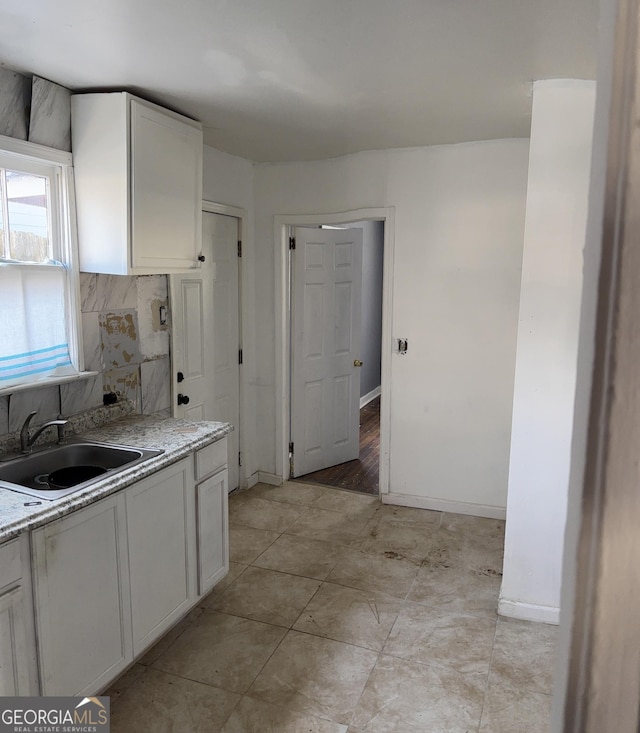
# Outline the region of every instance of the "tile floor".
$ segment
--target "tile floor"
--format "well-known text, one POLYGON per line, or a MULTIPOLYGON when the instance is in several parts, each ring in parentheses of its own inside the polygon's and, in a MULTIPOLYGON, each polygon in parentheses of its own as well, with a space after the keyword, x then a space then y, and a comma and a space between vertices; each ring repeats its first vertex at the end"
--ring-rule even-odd
POLYGON ((208 597, 111 687, 113 733, 436 733, 544 733, 548 731, 556 628, 499 618, 496 613, 502 563, 504 522, 383 505, 370 496, 291 482, 280 487, 258 486, 230 497, 231 572, 208 597))

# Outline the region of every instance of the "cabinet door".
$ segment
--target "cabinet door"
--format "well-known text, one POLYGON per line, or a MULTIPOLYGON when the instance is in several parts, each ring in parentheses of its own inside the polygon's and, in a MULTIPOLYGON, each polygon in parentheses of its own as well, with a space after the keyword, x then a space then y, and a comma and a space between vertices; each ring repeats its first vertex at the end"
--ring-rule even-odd
POLYGON ((127 591, 128 587, 123 503, 120 497, 111 497, 33 531, 34 577, 35 602, 42 690, 43 695, 94 695, 132 661, 130 614, 127 591))
POLYGON ((208 591, 227 574, 229 567, 228 534, 228 471, 223 469, 197 486, 197 528, 198 550, 198 591, 201 596, 208 591))
POLYGON ((151 268, 162 271, 183 270, 196 266, 201 244, 202 163, 202 131, 136 100, 131 100, 131 168, 132 268, 151 268))
POLYGON ((134 654, 140 653, 186 612, 195 596, 194 566, 195 551, 193 461, 190 457, 135 484, 126 490, 126 506, 134 654))
POLYGON ((33 625, 33 611, 30 592, 30 566, 28 537, 24 535, 0 546, 0 696, 35 695, 39 694, 35 664, 35 645, 33 625))
POLYGON ((26 616, 23 587, 18 586, 0 595, 0 696, 13 696, 33 694, 38 694, 32 684, 28 662, 31 653, 27 648, 24 625, 26 616))

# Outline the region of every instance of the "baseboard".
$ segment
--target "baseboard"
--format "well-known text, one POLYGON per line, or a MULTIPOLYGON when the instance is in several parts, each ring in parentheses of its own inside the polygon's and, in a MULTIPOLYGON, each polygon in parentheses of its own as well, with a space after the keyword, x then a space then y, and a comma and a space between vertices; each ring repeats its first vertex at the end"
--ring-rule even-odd
POLYGON ((376 398, 381 395, 381 386, 379 386, 374 389, 360 398, 360 409, 361 409, 376 398))
POLYGON ((259 481, 259 476, 258 472, 254 472, 251 476, 247 477, 245 481, 245 488, 250 488, 257 484, 259 481))
POLYGON ((540 622, 552 625, 559 625, 560 617, 560 609, 557 607, 545 606, 499 598, 498 611, 499 615, 512 618, 530 621, 540 622))
POLYGON ((283 484, 284 482, 282 477, 277 475, 261 471, 257 471, 258 482, 265 483, 270 485, 279 486, 283 484))
POLYGON ((506 508, 496 506, 475 504, 464 502, 458 502, 426 497, 393 493, 380 493, 382 503, 444 512, 462 514, 502 520, 506 519, 506 508))

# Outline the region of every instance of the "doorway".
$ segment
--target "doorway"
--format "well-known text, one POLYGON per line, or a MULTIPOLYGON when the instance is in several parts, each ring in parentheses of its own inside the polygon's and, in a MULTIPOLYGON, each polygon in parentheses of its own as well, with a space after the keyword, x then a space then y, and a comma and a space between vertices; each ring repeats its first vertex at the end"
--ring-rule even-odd
POLYGON ((368 318, 363 321, 365 338, 360 355, 366 354, 367 365, 371 368, 370 347, 375 338, 378 352, 375 384, 371 387, 371 381, 363 380, 363 387, 356 404, 356 428, 360 423, 361 451, 357 448, 352 460, 335 461, 320 467, 312 473, 292 470, 291 453, 284 453, 282 464, 282 478, 294 477, 298 480, 320 482, 353 490, 363 490, 368 493, 388 493, 389 458, 388 447, 389 402, 388 395, 391 349, 380 348, 383 343, 391 345, 390 325, 391 319, 390 284, 392 280, 393 220, 394 209, 370 209, 331 215, 314 215, 276 218, 280 266, 277 271, 277 285, 282 287, 282 319, 276 334, 278 353, 282 355, 278 384, 282 384, 283 410, 277 416, 278 429, 277 438, 283 438, 279 448, 287 449, 290 438, 293 372, 291 368, 292 302, 290 287, 294 273, 289 256, 289 238, 293 233, 293 225, 319 229, 319 225, 330 225, 337 229, 366 226, 377 227, 380 235, 379 262, 377 269, 377 326, 374 337, 368 318))
MULTIPOLYGON (((347 241, 356 229, 362 237, 362 245, 357 287, 353 289, 355 298, 359 293, 358 317, 359 324, 356 349, 357 369, 348 363, 346 372, 357 377, 355 404, 350 407, 356 433, 354 450, 350 460, 336 460, 329 455, 323 456, 323 468, 307 472, 295 471, 296 480, 377 495, 379 491, 382 324, 382 305, 384 246, 384 221, 370 220, 340 225, 321 225, 328 235, 347 241)), ((295 277, 304 277, 294 265, 292 272, 294 281, 292 291, 293 322, 295 335, 295 311, 298 306, 295 296, 295 277)), ((292 353, 293 388, 295 393, 296 377, 295 368, 297 343, 294 335, 292 353)), ((353 323, 343 308, 341 317, 351 333, 358 324, 353 323)), ((298 409, 305 410, 305 405, 296 406, 295 394, 292 403, 292 412, 298 409)), ((342 327, 330 323, 330 331, 341 333, 342 327)), ((304 329, 312 328, 313 323, 304 317, 304 329)), ((295 445, 294 418, 292 414, 292 441, 295 445)), ((313 334, 306 334, 306 338, 314 341, 313 334)), ((335 372, 337 366, 334 362, 330 367, 335 372)), ((291 460, 292 470, 297 461, 291 460)))
POLYGON ((217 212, 218 206, 208 205, 203 211, 201 267, 189 273, 170 276, 171 309, 173 322, 171 351, 172 355, 173 417, 197 420, 213 420, 232 424, 234 429, 228 436, 229 491, 240 485, 240 396, 241 333, 240 326, 240 219, 236 216, 217 212))

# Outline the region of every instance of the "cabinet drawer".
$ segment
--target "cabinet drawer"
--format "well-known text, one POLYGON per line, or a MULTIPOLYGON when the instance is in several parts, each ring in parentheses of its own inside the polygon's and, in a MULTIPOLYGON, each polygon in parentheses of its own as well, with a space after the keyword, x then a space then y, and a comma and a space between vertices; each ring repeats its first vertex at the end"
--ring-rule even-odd
POLYGON ((19 580, 22 574, 19 539, 14 539, 0 546, 0 589, 19 580))
POLYGON ((227 464, 227 439, 226 437, 218 441, 197 451, 195 457, 195 464, 196 482, 198 482, 222 468, 227 464))

